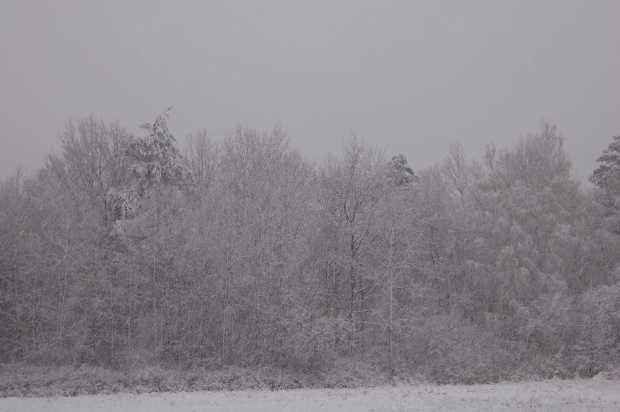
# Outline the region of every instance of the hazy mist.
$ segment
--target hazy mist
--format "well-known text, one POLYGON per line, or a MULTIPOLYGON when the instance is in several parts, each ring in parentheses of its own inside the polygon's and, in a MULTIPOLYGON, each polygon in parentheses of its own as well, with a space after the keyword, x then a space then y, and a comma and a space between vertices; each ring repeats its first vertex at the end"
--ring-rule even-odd
POLYGON ((59 149, 58 135, 70 120, 93 114, 107 121, 116 120, 140 135, 138 127, 172 105, 171 130, 182 144, 186 135, 204 127, 215 138, 220 138, 237 123, 265 130, 277 124, 288 131, 292 144, 311 159, 320 160, 327 152, 338 152, 352 132, 391 156, 402 152, 416 171, 443 160, 450 141, 461 140, 469 157, 480 158, 485 144, 493 141, 501 148, 538 129, 541 118, 557 125, 574 163, 574 173, 584 182, 591 173, 598 155, 620 128, 620 25, 620 3, 616 1, 373 1, 206 1, 4 1, 0 1, 0 164, 0 176, 7 177, 21 161, 32 172, 41 166, 47 152, 59 149))

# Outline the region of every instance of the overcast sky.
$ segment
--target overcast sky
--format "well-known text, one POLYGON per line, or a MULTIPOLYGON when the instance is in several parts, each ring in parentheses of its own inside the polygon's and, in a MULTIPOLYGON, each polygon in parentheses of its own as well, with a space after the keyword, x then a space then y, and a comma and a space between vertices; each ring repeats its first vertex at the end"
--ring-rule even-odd
POLYGON ((440 161, 447 155, 449 141, 461 140, 469 158, 481 158, 486 143, 494 142, 501 149, 515 144, 520 136, 538 132, 541 118, 556 124, 574 164, 574 174, 584 182, 596 166, 595 159, 620 131, 620 0, 492 1, 258 1, 52 1, 0 0, 0 178, 8 176, 20 161, 33 173, 52 149, 59 151, 59 134, 68 122, 93 114, 105 120, 116 120, 140 136, 139 123, 151 122, 169 106, 174 106, 168 126, 182 144, 186 135, 202 127, 219 139, 237 123, 265 131, 277 124, 287 130, 292 145, 309 159, 320 161, 327 152, 338 153, 353 131, 368 144, 379 148, 391 157, 402 152, 416 172, 440 161))

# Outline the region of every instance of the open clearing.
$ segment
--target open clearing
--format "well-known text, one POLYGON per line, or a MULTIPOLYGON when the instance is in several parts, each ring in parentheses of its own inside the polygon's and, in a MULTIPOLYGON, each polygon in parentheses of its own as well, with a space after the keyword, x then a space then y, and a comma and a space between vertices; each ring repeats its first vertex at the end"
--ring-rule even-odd
POLYGON ((620 382, 594 378, 589 380, 551 380, 539 382, 504 383, 489 385, 458 386, 410 385, 362 389, 309 389, 278 391, 197 392, 99 395, 70 397, 32 398, 0 398, 0 411, 47 411, 51 412, 96 411, 124 411, 143 412, 178 411, 353 411, 397 412, 420 411, 587 411, 620 411, 620 382))

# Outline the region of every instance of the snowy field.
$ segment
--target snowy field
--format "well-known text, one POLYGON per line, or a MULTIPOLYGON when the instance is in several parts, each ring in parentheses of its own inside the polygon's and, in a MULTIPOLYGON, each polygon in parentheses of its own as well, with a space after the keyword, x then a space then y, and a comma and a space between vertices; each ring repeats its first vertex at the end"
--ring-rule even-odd
POLYGON ((554 380, 540 382, 504 383, 489 385, 462 386, 402 385, 394 387, 355 389, 268 391, 166 393, 99 395, 71 397, 31 398, 10 398, 0 399, 0 411, 47 411, 51 412, 98 411, 131 411, 135 412, 194 411, 352 411, 399 412, 420 411, 620 411, 620 382, 594 378, 589 380, 568 381, 554 380))

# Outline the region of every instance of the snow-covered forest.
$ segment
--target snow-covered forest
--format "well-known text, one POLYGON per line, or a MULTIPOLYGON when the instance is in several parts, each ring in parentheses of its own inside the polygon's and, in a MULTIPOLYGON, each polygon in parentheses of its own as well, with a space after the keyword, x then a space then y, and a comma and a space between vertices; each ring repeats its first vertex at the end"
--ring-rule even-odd
POLYGON ((609 148, 601 147, 600 165, 592 174, 593 188, 585 188, 571 176, 571 163, 555 126, 543 122, 539 133, 514 142, 513 147, 500 151, 490 142, 482 159, 470 159, 460 142, 449 145, 443 163, 419 172, 401 153, 385 154, 352 136, 341 151, 313 164, 288 145, 286 134, 277 128, 267 133, 240 126, 223 139, 212 139, 206 131, 197 131, 180 147, 167 126, 167 112, 134 136, 121 125, 89 117, 67 125, 59 152, 49 154, 43 167, 27 176, 20 169, 0 185, 0 362, 41 365, 88 365, 121 370, 148 366, 216 370, 226 367, 271 367, 295 373, 331 372, 354 362, 387 375, 422 377, 434 382, 487 382, 530 376, 589 377, 620 368, 620 137, 611 138, 609 148))

